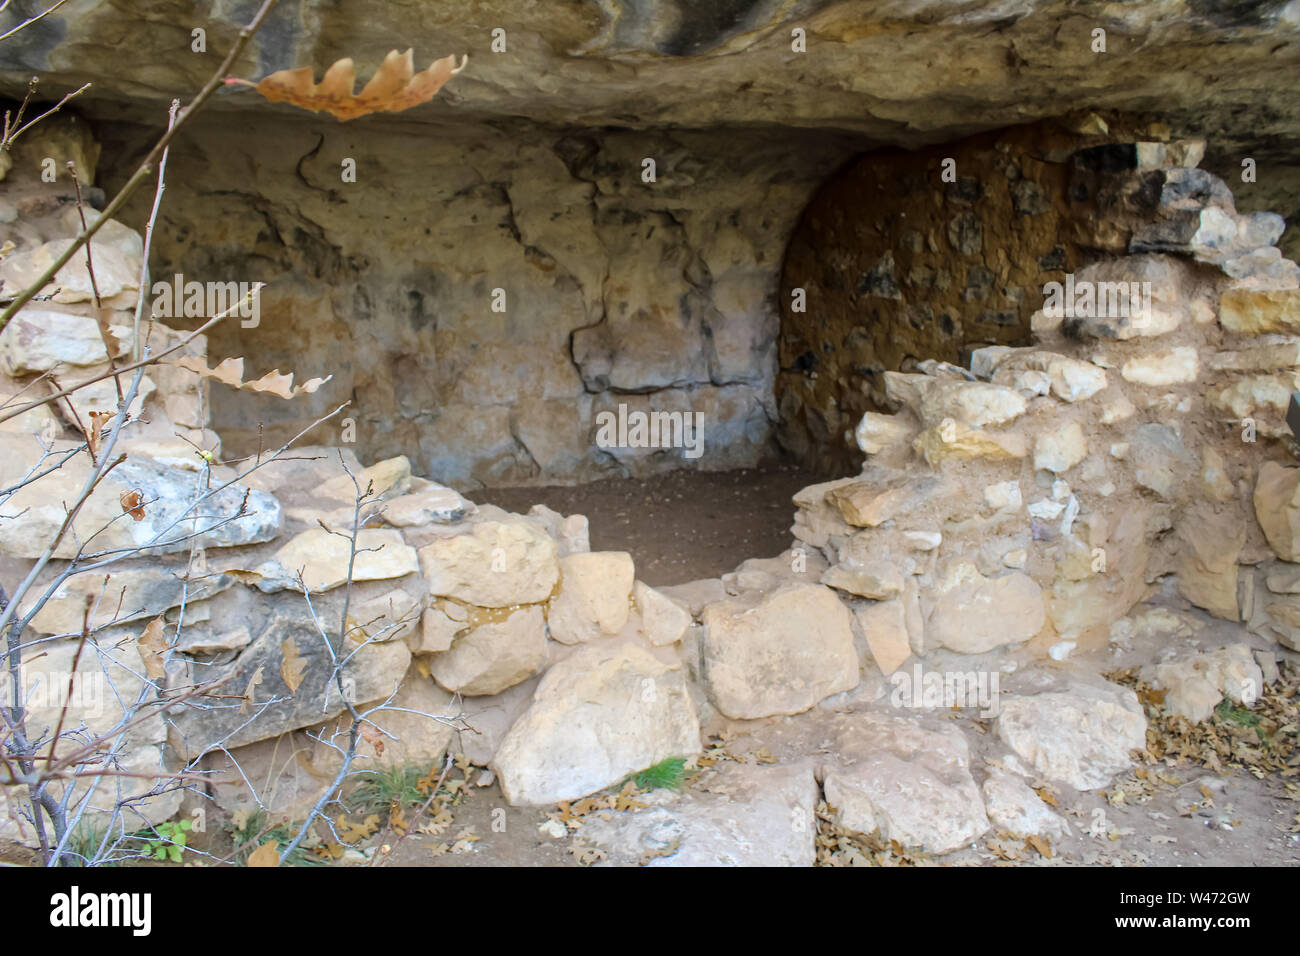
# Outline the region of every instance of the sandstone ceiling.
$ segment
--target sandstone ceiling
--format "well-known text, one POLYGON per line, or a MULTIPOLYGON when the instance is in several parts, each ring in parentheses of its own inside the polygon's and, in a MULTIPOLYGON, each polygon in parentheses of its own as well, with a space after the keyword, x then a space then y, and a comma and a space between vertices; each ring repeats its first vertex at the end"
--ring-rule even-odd
MULTIPOLYGON (((635 128, 755 124, 847 130, 886 144, 914 146, 1083 108, 1158 111, 1179 126, 1221 143, 1238 141, 1283 148, 1295 141, 1300 124, 1300 97, 1293 95, 1300 55, 1300 2, 1280 0, 1146 0, 1136 3, 1063 2, 1059 0, 708 0, 485 0, 471 4, 422 0, 306 0, 278 4, 237 71, 253 78, 290 66, 324 65, 352 55, 364 77, 390 48, 411 46, 422 62, 453 52, 470 54, 470 69, 434 102, 402 117, 404 123, 468 116, 522 117, 549 124, 635 128), (505 30, 506 52, 492 53, 493 30, 505 30), (791 49, 795 29, 806 31, 806 53, 791 49), (1105 30, 1106 52, 1093 52, 1096 29, 1105 30)), ((72 0, 42 21, 0 44, 0 82, 11 95, 39 72, 51 91, 90 81, 95 86, 83 103, 162 104, 197 88, 218 64, 237 30, 258 5, 250 0, 216 0, 208 5, 172 0, 72 0), (207 53, 191 52, 191 30, 206 30, 207 53)), ((245 90, 221 95, 218 108, 283 112, 245 90)), ((12 0, 0 27, 46 8, 45 0, 12 0)))

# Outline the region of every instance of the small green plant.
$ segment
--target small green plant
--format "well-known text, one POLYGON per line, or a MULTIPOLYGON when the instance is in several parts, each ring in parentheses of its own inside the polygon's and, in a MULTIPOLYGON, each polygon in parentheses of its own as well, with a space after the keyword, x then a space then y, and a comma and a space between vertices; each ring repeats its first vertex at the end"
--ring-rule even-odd
POLYGON ((626 779, 624 785, 629 779, 640 791, 649 791, 659 789, 679 790, 683 785, 686 774, 685 766, 686 760, 681 757, 672 757, 664 760, 626 779))
POLYGON ((193 825, 192 820, 184 819, 177 822, 165 822, 157 824, 149 831, 142 831, 132 836, 145 843, 144 857, 161 861, 181 862, 184 851, 187 845, 187 832, 191 830, 193 825))
POLYGON ((420 789, 419 782, 425 774, 426 768, 413 764, 403 766, 391 765, 371 771, 367 771, 365 779, 353 790, 353 797, 357 804, 367 812, 386 812, 395 805, 402 807, 422 804, 427 798, 427 794, 420 789))
POLYGON ((1260 742, 1267 748, 1271 748, 1272 741, 1261 724, 1259 717, 1246 708, 1235 706, 1230 699, 1225 697, 1215 709, 1214 715, 1217 720, 1246 728, 1253 729, 1260 742))

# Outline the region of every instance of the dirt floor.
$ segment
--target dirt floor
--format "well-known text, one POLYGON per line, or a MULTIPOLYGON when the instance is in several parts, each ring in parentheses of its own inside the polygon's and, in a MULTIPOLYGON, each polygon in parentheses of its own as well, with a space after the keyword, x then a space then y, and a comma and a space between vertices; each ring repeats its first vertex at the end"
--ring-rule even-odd
POLYGON ((729 572, 747 558, 774 557, 789 547, 795 508, 790 497, 804 487, 826 479, 793 466, 777 465, 764 468, 717 472, 678 471, 648 479, 609 479, 583 485, 490 489, 467 494, 474 502, 493 504, 513 512, 526 513, 533 504, 541 503, 563 514, 583 514, 589 519, 591 550, 623 550, 632 554, 639 578, 651 586, 669 586, 729 572))

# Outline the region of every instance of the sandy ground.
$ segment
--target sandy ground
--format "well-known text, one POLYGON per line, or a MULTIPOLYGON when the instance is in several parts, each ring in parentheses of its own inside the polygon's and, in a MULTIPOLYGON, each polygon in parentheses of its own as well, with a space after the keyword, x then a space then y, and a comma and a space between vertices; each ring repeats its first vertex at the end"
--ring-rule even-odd
POLYGON ((640 579, 651 586, 667 586, 730 572, 745 559, 775 557, 790 546, 794 511, 791 495, 823 478, 791 466, 709 473, 680 471, 647 479, 610 479, 580 486, 491 489, 467 494, 474 502, 491 504, 522 514, 539 502, 565 515, 577 513, 588 517, 592 550, 623 550, 631 553, 640 579))

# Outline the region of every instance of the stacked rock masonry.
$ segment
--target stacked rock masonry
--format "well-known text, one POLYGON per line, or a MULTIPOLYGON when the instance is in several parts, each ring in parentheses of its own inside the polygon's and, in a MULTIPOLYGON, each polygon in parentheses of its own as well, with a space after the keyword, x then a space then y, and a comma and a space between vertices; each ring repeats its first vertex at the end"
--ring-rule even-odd
MULTIPOLYGON (((927 359, 910 372, 883 371, 883 410, 863 413, 853 435, 866 460, 860 472, 799 492, 790 551, 748 561, 723 578, 657 589, 640 582, 628 553, 590 551, 586 519, 535 507, 525 516, 475 504, 395 457, 364 467, 348 449, 310 445, 256 470, 220 462, 220 438, 208 427, 206 382, 174 364, 150 368, 118 448, 128 457, 90 501, 42 579, 50 581, 93 535, 97 550, 155 543, 200 489, 231 484, 185 521, 191 536, 113 567, 110 601, 91 619, 97 650, 125 700, 145 690, 136 638, 145 622, 162 616, 177 647, 162 683, 171 689, 221 679, 250 707, 187 702, 167 707, 120 742, 123 765, 150 774, 200 759, 211 796, 228 811, 257 806, 298 818, 326 792, 340 756, 315 738, 347 711, 329 679, 339 649, 322 640, 318 622, 343 618, 353 647, 343 675, 352 702, 393 701, 384 748, 362 744, 363 763, 436 763, 448 747, 491 769, 511 805, 545 806, 595 793, 669 757, 697 758, 707 726, 793 717, 819 726, 820 750, 724 770, 728 789, 683 797, 646 817, 685 830, 658 862, 813 862, 815 805, 824 797, 841 826, 940 854, 969 845, 993 826, 1047 834, 1064 825, 1027 791, 1031 778, 1088 791, 1105 786, 1145 744, 1146 718, 1135 694, 1071 659, 1132 637, 1140 603, 1165 587, 1215 618, 1241 625, 1239 643, 1151 659, 1146 673, 1173 711, 1201 720, 1225 697, 1249 704, 1283 651, 1300 651, 1300 472, 1283 416, 1290 393, 1300 388, 1300 269, 1277 251, 1281 217, 1237 214, 1227 185, 1194 165, 1201 149, 1134 144, 1135 163, 1098 177, 1125 242, 1070 274, 1070 298, 1032 313, 1033 345, 976 347, 967 366, 927 359), (996 772, 976 766, 970 732, 936 718, 918 685, 900 703, 895 676, 926 671, 1000 677, 1003 689, 961 700, 992 720, 996 772), (348 538, 358 487, 374 490, 376 518, 360 531, 350 579, 348 538), (143 519, 122 521, 122 495, 137 489, 148 503, 143 519), (716 840, 718 812, 753 840, 716 840), (1149 208, 1128 200, 1157 186, 1149 208), (474 729, 456 736, 453 716, 474 729)), ((96 282, 122 353, 110 357, 99 332, 84 264, 66 266, 52 299, 28 305, 0 334, 1 385, 11 396, 40 376, 63 387, 103 370, 111 359, 167 347, 181 336, 158 321, 135 323, 143 245, 136 231, 111 222, 94 242, 96 282)), ((23 287, 78 230, 77 209, 45 188, 10 180, 0 209, 4 294, 23 287)), ((112 381, 3 423, 2 485, 17 485, 48 449, 72 449, 91 415, 116 408, 112 381)), ((75 461, 62 472, 8 497, 0 513, 0 549, 14 574, 33 566, 89 465, 75 461)), ((103 574, 71 577, 31 621, 47 671, 71 668, 87 596, 104 592, 103 574)), ((180 798, 177 792, 142 805, 151 823, 171 818, 180 798)), ((92 729, 113 724, 112 706, 71 715, 92 729)), ((56 706, 30 710, 32 725, 57 722, 56 706)), ((93 143, 84 137, 79 168, 94 170, 93 143)), ((201 338, 185 354, 207 357, 201 338)))

